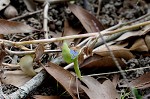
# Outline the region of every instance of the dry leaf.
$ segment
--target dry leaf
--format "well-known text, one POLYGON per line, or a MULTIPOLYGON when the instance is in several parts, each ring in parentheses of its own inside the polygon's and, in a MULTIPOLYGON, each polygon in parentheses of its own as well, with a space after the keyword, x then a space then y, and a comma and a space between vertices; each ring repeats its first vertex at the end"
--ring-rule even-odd
POLYGON ((30 77, 25 74, 25 73, 20 70, 15 70, 17 71, 4 71, 4 74, 5 78, 2 78, 2 82, 5 84, 11 84, 17 87, 19 87, 23 85, 33 77, 30 77))
MULTIPOLYGON (((112 59, 111 56, 108 56, 104 57, 94 54, 93 56, 89 57, 86 59, 84 61, 81 65, 80 63, 80 68, 85 69, 92 70, 93 69, 94 70, 99 69, 103 70, 101 69, 112 69, 113 67, 113 69, 117 68, 116 65, 112 59)), ((125 67, 126 66, 124 62, 119 58, 116 58, 119 63, 121 67, 125 67)))
POLYGON ((35 52, 35 56, 34 61, 38 61, 41 57, 43 54, 45 49, 43 44, 40 44, 36 47, 35 52))
POLYGON ((88 33, 89 32, 96 32, 100 31, 104 29, 103 25, 91 14, 87 11, 79 6, 73 4, 69 4, 69 8, 72 12, 80 21, 88 33))
POLYGON ((116 40, 116 41, 120 41, 128 39, 132 37, 145 35, 146 34, 150 31, 150 25, 147 25, 145 26, 141 29, 138 31, 133 31, 127 32, 122 35, 117 39, 116 40))
POLYGON ((35 98, 33 99, 64 99, 59 96, 47 96, 37 95, 32 96, 35 98))
MULTIPOLYGON (((5 50, 4 50, 5 48, 3 44, 0 44, 0 66, 2 65, 3 60, 6 54, 5 50)), ((0 68, 1 68, 1 67, 0 68)))
POLYGON ((36 31, 36 29, 34 29, 34 28, 19 22, 12 21, 8 21, 3 19, 0 19, 0 34, 6 34, 19 33, 26 33, 36 31))
POLYGON ((143 38, 140 38, 136 40, 135 41, 131 47, 128 49, 135 51, 141 52, 144 51, 148 51, 148 47, 147 47, 143 38))
POLYGON ((134 87, 138 89, 142 89, 150 87, 150 72, 149 72, 145 74, 144 74, 138 78, 137 78, 129 83, 131 87, 134 87))
POLYGON ((5 7, 9 5, 10 1, 11 0, 0 0, 0 10, 4 9, 5 7))
MULTIPOLYGON (((113 46, 109 46, 109 48, 113 53, 116 58, 122 58, 126 60, 130 60, 128 59, 134 58, 134 55, 127 49, 120 46, 112 45, 113 46)), ((110 56, 110 52, 108 50, 104 45, 103 47, 99 47, 94 50, 93 53, 97 54, 101 56, 110 56)))
MULTIPOLYGON (((64 31, 62 35, 62 37, 65 36, 76 35, 80 33, 82 31, 81 26, 79 27, 80 26, 76 27, 72 27, 71 24, 69 24, 68 20, 65 20, 64 25, 64 31)), ((72 42, 73 40, 72 38, 71 40, 67 40, 68 43, 72 42)))
POLYGON ((25 4, 26 5, 28 10, 31 11, 35 11, 36 10, 36 6, 33 0, 23 0, 25 4))
POLYGON ((150 49, 150 35, 146 35, 145 38, 145 42, 148 48, 149 51, 150 49))
POLYGON ((33 59, 31 55, 25 55, 25 56, 21 58, 19 64, 22 71, 29 76, 33 77, 34 75, 35 77, 36 73, 33 68, 33 59))
POLYGON ((73 75, 68 71, 57 65, 53 63, 49 62, 48 65, 49 66, 44 66, 44 67, 48 73, 56 79, 69 93, 74 99, 78 99, 77 98, 75 95, 77 90, 76 87, 77 89, 76 85, 76 82, 78 82, 78 86, 79 85, 81 84, 77 81, 76 80, 77 80, 75 76, 73 75))
POLYGON ((100 83, 95 79, 91 77, 83 77, 82 80, 87 86, 88 87, 81 85, 80 86, 85 92, 89 97, 91 99, 119 99, 119 93, 118 95, 117 91, 114 86, 110 80, 105 80, 102 84, 100 83))

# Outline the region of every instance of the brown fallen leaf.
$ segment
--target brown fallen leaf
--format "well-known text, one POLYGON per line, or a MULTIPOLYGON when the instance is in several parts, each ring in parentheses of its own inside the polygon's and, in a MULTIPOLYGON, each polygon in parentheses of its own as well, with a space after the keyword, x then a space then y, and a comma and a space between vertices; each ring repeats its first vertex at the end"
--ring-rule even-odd
POLYGON ((36 31, 36 29, 33 29, 35 28, 28 26, 30 25, 26 25, 22 23, 13 21, 9 21, 2 19, 0 19, 0 34, 6 34, 19 33, 26 33, 36 31))
MULTIPOLYGON (((127 39, 129 39, 136 36, 141 37, 139 36, 146 35, 150 30, 150 25, 147 25, 143 27, 144 28, 137 31, 133 31, 127 32, 122 35, 117 39, 114 41, 122 41, 127 39)), ((129 41, 130 40, 128 40, 128 41, 129 41)))
MULTIPOLYGON (((80 27, 78 26, 74 27, 69 23, 67 19, 66 19, 64 23, 64 32, 62 34, 62 38, 64 36, 75 35, 79 34, 82 30, 81 25, 80 27)), ((72 42, 73 40, 72 38, 71 40, 67 40, 68 43, 72 42)))
POLYGON ((33 98, 36 99, 64 99, 59 96, 46 96, 38 95, 34 95, 33 98))
MULTIPOLYGON (((77 91, 77 87, 76 86, 77 84, 76 83, 78 82, 78 85, 80 85, 79 81, 77 81, 75 80, 77 80, 75 76, 73 75, 68 71, 57 65, 53 63, 49 62, 47 66, 44 66, 44 67, 48 73, 56 79, 68 92, 74 99, 77 99, 76 95, 77 91)), ((79 90, 80 92, 80 89, 79 90)))
MULTIPOLYGON (((2 77, 2 82, 5 84, 11 84, 17 87, 19 87, 23 85, 28 81, 33 78, 27 75, 22 71, 20 70, 10 71, 6 70, 8 71, 4 71, 4 73, 2 75, 3 79, 2 77)), ((40 67, 34 70, 37 72, 40 72, 43 68, 44 67, 40 67)))
POLYGON ((4 71, 4 74, 5 78, 2 78, 2 83, 7 84, 11 84, 17 87, 19 87, 23 85, 33 77, 30 77, 25 74, 25 73, 20 70, 15 70, 17 71, 4 71))
MULTIPOLYGON (((116 58, 122 58, 126 60, 128 60, 135 57, 134 56, 128 49, 127 49, 120 46, 112 45, 113 46, 109 46, 109 48, 113 53, 116 58)), ((93 53, 97 54, 98 55, 106 57, 104 56, 110 56, 110 52, 108 50, 104 45, 103 47, 99 47, 94 50, 93 53)))
POLYGON ((82 80, 87 86, 87 87, 83 85, 80 85, 80 86, 85 92, 89 97, 91 99, 119 99, 119 94, 118 94, 116 89, 115 88, 113 84, 110 80, 105 80, 102 84, 100 83, 95 79, 91 77, 86 76, 82 78, 82 80))
POLYGON ((36 5, 34 1, 32 0, 23 0, 23 1, 27 7, 28 10, 31 11, 35 11, 36 9, 36 5))
POLYGON ((145 74, 144 74, 138 78, 137 78, 134 80, 133 80, 129 83, 131 87, 134 87, 138 89, 142 89, 149 88, 150 86, 150 72, 149 72, 145 74))
POLYGON ((133 51, 137 51, 140 52, 144 51, 148 52, 148 48, 146 44, 145 43, 144 39, 142 38, 140 38, 136 40, 135 41, 131 47, 129 49, 133 51))
POLYGON ((146 35, 145 38, 145 42, 148 48, 149 51, 150 49, 150 35, 146 35))
POLYGON ((96 32, 100 31, 104 29, 103 25, 98 21, 100 20, 97 20, 94 16, 84 9, 79 6, 78 6, 74 4, 69 4, 69 8, 72 12, 80 21, 88 33, 89 32, 96 32))
MULTIPOLYGON (((93 56, 89 57, 88 58, 84 60, 84 62, 80 64, 80 68, 83 69, 93 70, 92 69, 94 70, 99 69, 112 69, 113 67, 113 69, 117 68, 115 63, 112 59, 111 56, 102 57, 102 56, 94 54, 93 56)), ((124 62, 119 58, 116 58, 119 63, 121 67, 125 67, 126 66, 124 62)))
POLYGON ((35 52, 35 56, 34 61, 38 61, 41 57, 43 54, 45 49, 43 44, 40 44, 36 47, 35 52))
POLYGON ((1 67, 2 65, 3 60, 6 55, 5 48, 3 44, 0 44, 0 68, 3 68, 1 67))

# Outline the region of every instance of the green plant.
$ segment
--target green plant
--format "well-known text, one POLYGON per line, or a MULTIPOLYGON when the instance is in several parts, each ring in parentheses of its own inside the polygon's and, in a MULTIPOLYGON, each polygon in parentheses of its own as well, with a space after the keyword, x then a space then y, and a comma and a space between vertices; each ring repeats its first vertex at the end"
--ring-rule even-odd
POLYGON ((142 99, 142 96, 139 94, 137 89, 136 88, 132 88, 132 90, 136 98, 137 99, 142 99))
POLYGON ((78 60, 79 51, 76 50, 68 47, 67 43, 64 41, 62 47, 62 54, 64 61, 68 63, 72 63, 73 61, 74 65, 74 68, 75 72, 79 78, 80 80, 81 78, 81 73, 79 69, 78 60))

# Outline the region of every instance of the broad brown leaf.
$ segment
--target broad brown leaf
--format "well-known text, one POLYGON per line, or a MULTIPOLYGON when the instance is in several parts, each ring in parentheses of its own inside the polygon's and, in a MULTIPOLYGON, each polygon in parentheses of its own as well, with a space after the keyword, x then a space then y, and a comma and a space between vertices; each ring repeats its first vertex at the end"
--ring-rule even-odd
POLYGON ((119 99, 119 94, 118 94, 116 89, 115 88, 113 84, 110 80, 105 80, 102 84, 100 83, 95 79, 91 77, 83 77, 82 80, 87 86, 88 87, 81 85, 80 86, 85 92, 89 97, 91 99, 119 99))
MULTIPOLYGON (((5 48, 3 44, 0 44, 0 66, 2 65, 3 60, 6 54, 5 50, 4 50, 5 48)), ((1 68, 1 67, 0 68, 1 68)))
POLYGON ((8 21, 3 19, 0 19, 0 34, 6 34, 19 33, 26 33, 36 31, 36 29, 34 29, 34 28, 19 22, 12 21, 8 21))
POLYGON ((79 6, 78 6, 74 4, 69 4, 69 8, 72 12, 80 21, 88 33, 89 32, 96 32, 100 31, 104 29, 103 25, 98 21, 100 20, 97 20, 94 16, 84 9, 79 6))
POLYGON ((150 86, 150 72, 149 72, 145 74, 144 74, 138 78, 137 78, 129 83, 130 85, 131 86, 136 88, 139 89, 149 88, 150 86))
POLYGON ((144 28, 137 31, 133 31, 127 32, 122 35, 117 39, 116 40, 116 41, 120 41, 124 40, 129 39, 132 37, 145 35, 145 34, 149 33, 150 29, 150 25, 147 25, 143 27, 144 28))
POLYGON ((149 51, 150 49, 150 35, 146 35, 145 38, 145 42, 148 48, 149 51))
POLYGON ((2 78, 2 82, 5 84, 11 84, 17 87, 19 87, 23 85, 33 77, 30 77, 25 74, 25 73, 20 70, 15 70, 17 71, 4 71, 4 74, 5 78, 2 78))
POLYGON ((26 5, 28 10, 31 11, 35 11, 36 10, 36 6, 33 0, 23 0, 25 4, 26 5))
MULTIPOLYGON (((79 27, 80 26, 76 27, 72 27, 71 24, 70 25, 67 19, 66 19, 64 23, 64 32, 62 33, 62 37, 65 36, 75 35, 79 34, 82 30, 81 26, 79 27)), ((67 40, 68 43, 72 42, 73 40, 72 38, 71 40, 67 40)))
POLYGON ((76 84, 76 82, 78 82, 78 85, 80 85, 79 81, 76 81, 77 80, 75 76, 73 75, 68 71, 57 65, 53 63, 49 62, 48 65, 49 66, 44 66, 44 67, 48 73, 56 79, 69 93, 74 99, 77 99, 76 95, 75 97, 77 89, 76 84))
MULTIPOLYGON (((122 58, 126 60, 128 60, 135 57, 134 56, 128 49, 127 49, 120 46, 112 45, 113 46, 109 46, 109 48, 113 53, 116 58, 122 58)), ((103 47, 99 47, 94 50, 93 53, 97 54, 101 56, 105 56, 103 57, 107 56, 110 56, 110 52, 108 50, 104 45, 103 47)))
POLYGON ((41 57, 43 54, 45 49, 43 44, 40 44, 36 47, 35 52, 35 56, 34 61, 38 61, 41 57))
POLYGON ((64 99, 59 96, 47 96, 37 95, 32 96, 35 98, 33 99, 64 99))
MULTIPOLYGON (((93 56, 89 57, 86 59, 84 61, 81 65, 80 63, 80 68, 85 69, 89 69, 90 70, 95 69, 93 70, 98 69, 106 69, 115 68, 113 69, 117 68, 116 65, 112 59, 111 56, 107 56, 103 57, 99 55, 94 54, 93 56)), ((123 66, 124 68, 125 64, 120 58, 116 58, 122 68, 123 66)))
POLYGON ((140 52, 144 51, 148 51, 148 48, 146 44, 145 43, 144 39, 142 38, 140 38, 136 40, 135 41, 133 44, 129 49, 133 51, 137 51, 140 52))
MULTIPOLYGON (((2 83, 7 84, 11 84, 17 87, 19 87, 23 85, 28 81, 33 78, 27 75, 22 71, 20 70, 10 71, 6 70, 8 71, 4 71, 3 76, 2 74, 3 78, 1 78, 2 82, 2 83)), ((41 67, 39 68, 38 68, 34 71, 39 72, 44 68, 41 67)))

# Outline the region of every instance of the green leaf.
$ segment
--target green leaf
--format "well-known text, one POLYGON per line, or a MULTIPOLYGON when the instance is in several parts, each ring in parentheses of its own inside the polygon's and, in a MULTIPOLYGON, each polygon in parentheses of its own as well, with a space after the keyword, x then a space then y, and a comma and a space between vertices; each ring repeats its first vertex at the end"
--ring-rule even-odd
POLYGON ((64 40, 62 47, 62 55, 65 62, 70 63, 74 62, 74 59, 70 58, 72 57, 70 53, 70 50, 66 42, 64 40))
POLYGON ((75 72, 79 78, 80 80, 81 78, 81 73, 79 69, 78 61, 78 57, 79 53, 78 52, 74 50, 69 48, 66 42, 64 40, 62 48, 62 55, 65 62, 70 63, 74 62, 74 68, 75 72))
POLYGON ((133 91, 136 97, 136 99, 142 99, 142 96, 139 94, 137 89, 136 88, 132 88, 133 91))

